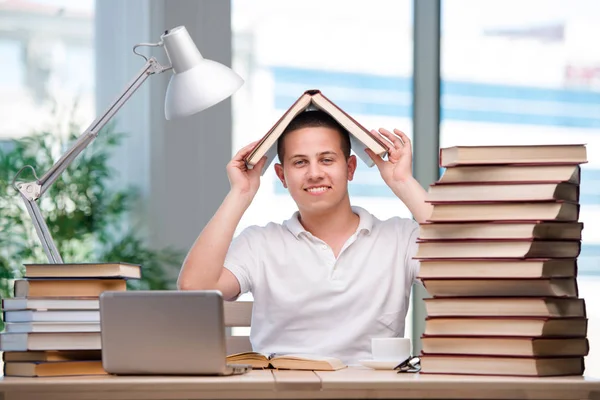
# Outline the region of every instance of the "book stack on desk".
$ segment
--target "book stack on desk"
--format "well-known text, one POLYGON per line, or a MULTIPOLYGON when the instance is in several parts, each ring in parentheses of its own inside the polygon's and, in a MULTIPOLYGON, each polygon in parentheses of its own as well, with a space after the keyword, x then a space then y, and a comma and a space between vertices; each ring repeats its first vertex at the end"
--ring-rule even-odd
POLYGON ((14 297, 1 300, 6 330, 0 334, 0 349, 3 353, 4 376, 50 376, 104 374, 101 358, 99 295, 105 291, 126 291, 126 279, 140 279, 142 270, 139 265, 123 263, 104 263, 100 264, 26 264, 24 278, 14 281, 14 297))
POLYGON ((577 276, 577 260, 580 250, 583 224, 578 221, 579 213, 580 164, 586 162, 586 148, 582 145, 554 145, 550 146, 490 146, 445 148, 440 151, 440 165, 447 168, 442 177, 429 188, 428 201, 433 204, 433 212, 429 220, 421 225, 417 258, 421 263, 419 277, 432 298, 425 300, 427 316, 422 343, 421 372, 426 373, 532 376, 582 375, 584 370, 584 357, 589 351, 585 302, 578 297, 577 276))

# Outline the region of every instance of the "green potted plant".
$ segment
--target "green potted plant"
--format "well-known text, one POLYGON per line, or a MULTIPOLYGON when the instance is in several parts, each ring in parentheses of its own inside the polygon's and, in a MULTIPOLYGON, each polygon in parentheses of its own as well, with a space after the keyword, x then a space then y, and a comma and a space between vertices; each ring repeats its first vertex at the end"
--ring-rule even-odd
MULTIPOLYGON (((113 189, 111 184, 117 176, 117 172, 109 166, 109 156, 114 148, 119 145, 125 135, 116 131, 114 122, 105 127, 94 142, 70 165, 42 198, 39 205, 64 262, 83 262, 118 261, 142 264, 142 279, 129 281, 128 289, 170 289, 175 287, 176 276, 184 256, 183 252, 174 248, 153 249, 148 246, 143 237, 142 230, 122 221, 129 221, 129 214, 139 200, 139 195, 134 188, 113 189)), ((82 130, 75 123, 69 123, 67 135, 59 135, 46 132, 37 132, 23 138, 4 143, 0 150, 0 296, 11 297, 13 279, 21 277, 24 263, 48 262, 20 197, 11 184, 13 178, 24 165, 31 165, 40 173, 47 171, 66 147, 66 143, 75 140, 82 130)), ((20 177, 24 180, 35 180, 33 174, 27 170, 20 177)))

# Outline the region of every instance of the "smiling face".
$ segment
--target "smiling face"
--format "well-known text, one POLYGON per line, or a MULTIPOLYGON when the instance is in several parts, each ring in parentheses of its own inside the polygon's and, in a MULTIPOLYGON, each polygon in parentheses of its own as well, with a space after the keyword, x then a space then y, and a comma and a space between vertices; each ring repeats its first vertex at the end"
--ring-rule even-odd
POLYGON ((356 156, 350 156, 347 160, 342 149, 342 140, 340 132, 334 129, 326 127, 307 127, 290 132, 285 135, 283 146, 285 147, 283 164, 275 164, 276 173, 295 201, 301 213, 314 213, 318 214, 328 212, 346 203, 349 207, 348 188, 348 181, 352 180, 356 167, 356 156))

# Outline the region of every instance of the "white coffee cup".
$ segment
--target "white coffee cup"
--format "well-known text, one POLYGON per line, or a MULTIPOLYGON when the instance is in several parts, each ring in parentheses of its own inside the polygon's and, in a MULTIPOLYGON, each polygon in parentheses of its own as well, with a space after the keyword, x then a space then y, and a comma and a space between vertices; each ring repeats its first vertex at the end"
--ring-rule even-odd
POLYGON ((405 360, 411 356, 411 343, 409 338, 404 338, 395 337, 391 338, 371 338, 372 356, 374 360, 381 360, 396 361, 400 362, 405 360))

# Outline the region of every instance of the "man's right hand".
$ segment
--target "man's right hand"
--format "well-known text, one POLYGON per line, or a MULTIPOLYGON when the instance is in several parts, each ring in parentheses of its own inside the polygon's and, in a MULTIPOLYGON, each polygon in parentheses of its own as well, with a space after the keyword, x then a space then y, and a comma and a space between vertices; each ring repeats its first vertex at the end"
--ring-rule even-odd
POLYGON ((266 161, 266 156, 262 157, 261 159, 252 169, 248 169, 244 160, 246 156, 259 141, 256 141, 240 149, 228 164, 226 168, 231 187, 231 191, 239 194, 250 199, 251 200, 255 195, 259 189, 261 172, 266 161))
POLYGON ((213 217, 204 228, 189 252, 183 264, 177 283, 179 290, 200 290, 215 289, 220 290, 226 300, 234 300, 240 291, 240 285, 236 277, 224 267, 224 262, 236 228, 240 221, 245 211, 252 201, 259 188, 261 172, 266 162, 265 156, 251 169, 247 169, 244 158, 257 142, 254 142, 241 149, 228 164, 226 168, 231 187, 230 191, 213 217))

